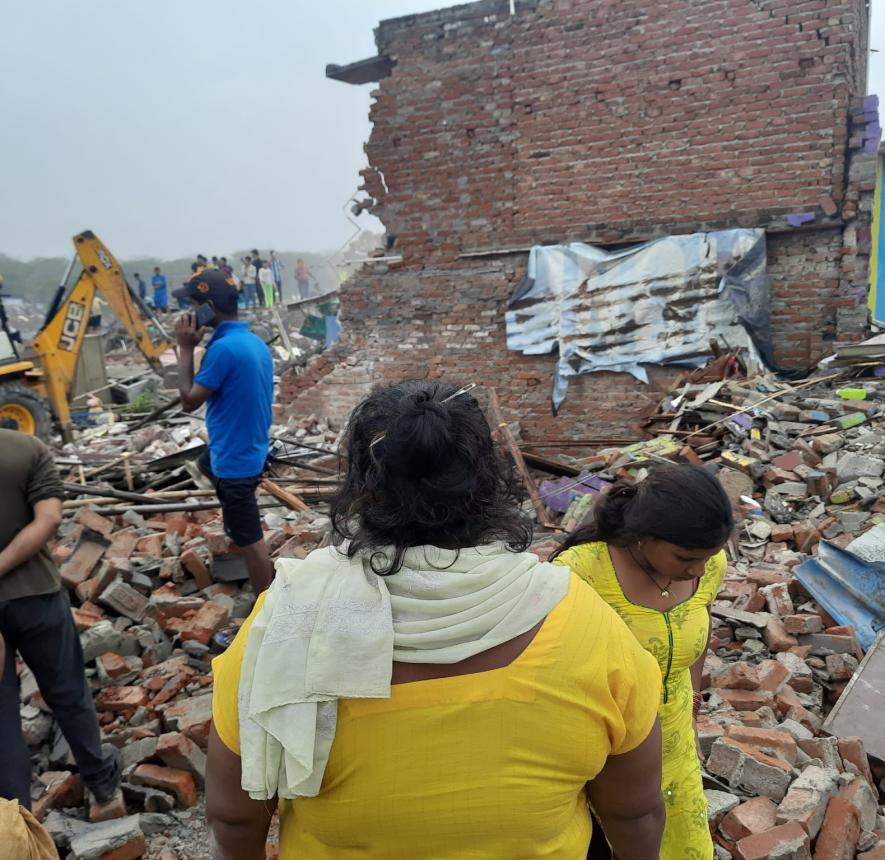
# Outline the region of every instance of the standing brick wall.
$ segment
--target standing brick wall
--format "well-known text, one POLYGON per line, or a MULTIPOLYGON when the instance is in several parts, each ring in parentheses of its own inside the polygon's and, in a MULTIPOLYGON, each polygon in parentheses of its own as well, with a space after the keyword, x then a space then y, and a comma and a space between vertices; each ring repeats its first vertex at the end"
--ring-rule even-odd
POLYGON ((483 1, 381 23, 375 34, 379 52, 395 61, 393 72, 374 89, 364 188, 403 262, 389 270, 376 263, 355 275, 342 291, 343 344, 300 393, 293 382, 293 408, 342 418, 371 382, 430 375, 497 385, 509 416, 518 417, 526 438, 583 438, 600 433, 628 435, 638 413, 665 392, 677 372, 654 367, 647 387, 624 374, 596 374, 573 381, 560 416, 550 416, 550 393, 554 356, 526 357, 506 351, 503 312, 532 244, 574 241, 614 245, 674 233, 742 226, 768 227, 775 351, 782 366, 801 367, 822 354, 834 340, 860 337, 866 321, 854 308, 869 256, 869 129, 876 123, 859 98, 865 86, 868 18, 861 0, 637 0, 518 0, 512 17, 506 0, 483 1), (794 230, 787 220, 800 212, 808 223, 794 230))

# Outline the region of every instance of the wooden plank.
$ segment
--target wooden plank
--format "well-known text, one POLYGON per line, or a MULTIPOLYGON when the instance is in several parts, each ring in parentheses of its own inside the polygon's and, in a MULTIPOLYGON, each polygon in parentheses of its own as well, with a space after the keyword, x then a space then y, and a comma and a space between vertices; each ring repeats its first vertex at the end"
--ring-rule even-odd
POLYGON ((530 475, 524 459, 507 423, 503 420, 498 396, 494 387, 488 386, 490 412, 497 429, 506 446, 515 465, 521 476, 534 508, 540 524, 545 528, 556 529, 557 527, 549 521, 545 507, 536 484, 530 475))

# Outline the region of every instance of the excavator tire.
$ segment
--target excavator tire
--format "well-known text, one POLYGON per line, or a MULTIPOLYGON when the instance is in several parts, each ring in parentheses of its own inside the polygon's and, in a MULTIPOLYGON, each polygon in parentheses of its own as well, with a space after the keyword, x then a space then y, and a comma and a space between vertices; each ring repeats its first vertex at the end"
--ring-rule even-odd
POLYGON ((46 401, 26 386, 16 383, 0 383, 0 428, 12 429, 34 435, 45 441, 49 441, 52 431, 52 413, 46 401))

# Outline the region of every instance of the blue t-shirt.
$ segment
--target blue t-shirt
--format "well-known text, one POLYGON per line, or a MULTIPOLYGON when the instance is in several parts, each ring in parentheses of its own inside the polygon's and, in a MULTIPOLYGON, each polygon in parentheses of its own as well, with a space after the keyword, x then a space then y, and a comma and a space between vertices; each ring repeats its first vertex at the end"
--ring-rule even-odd
POLYGON ((196 383, 214 392, 207 402, 206 421, 212 470, 217 477, 234 479, 258 476, 263 469, 269 448, 269 429, 272 419, 273 385, 273 366, 270 352, 262 340, 250 331, 246 321, 225 321, 220 324, 210 340, 200 369, 195 378, 196 383))
POLYGON ((154 291, 154 299, 156 304, 161 305, 165 305, 168 303, 167 288, 167 279, 165 275, 153 275, 151 281, 154 291))

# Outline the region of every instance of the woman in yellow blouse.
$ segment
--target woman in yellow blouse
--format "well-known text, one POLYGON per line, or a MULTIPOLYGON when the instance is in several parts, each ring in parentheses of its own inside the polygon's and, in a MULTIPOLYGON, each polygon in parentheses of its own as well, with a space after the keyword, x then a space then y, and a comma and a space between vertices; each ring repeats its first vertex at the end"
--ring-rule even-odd
POLYGON ((711 860, 713 853, 693 723, 700 703, 701 678, 710 635, 709 607, 724 579, 726 564, 723 548, 734 527, 730 502, 716 478, 699 466, 661 466, 638 484, 619 481, 595 503, 593 523, 571 535, 557 554, 554 562, 567 565, 612 607, 658 664, 663 682, 659 710, 663 739, 662 788, 667 815, 660 860, 711 860))
POLYGON ((304 560, 280 560, 274 584, 259 600, 231 647, 213 663, 215 685, 207 771, 207 810, 215 860, 260 860, 271 814, 280 809, 280 860, 493 860, 584 860, 591 835, 590 799, 620 860, 648 860, 657 856, 665 817, 660 788, 659 672, 655 663, 601 598, 569 571, 524 552, 531 536, 513 501, 483 413, 469 392, 443 383, 410 382, 375 392, 355 410, 347 430, 347 477, 331 511, 338 546, 315 551, 304 560))

